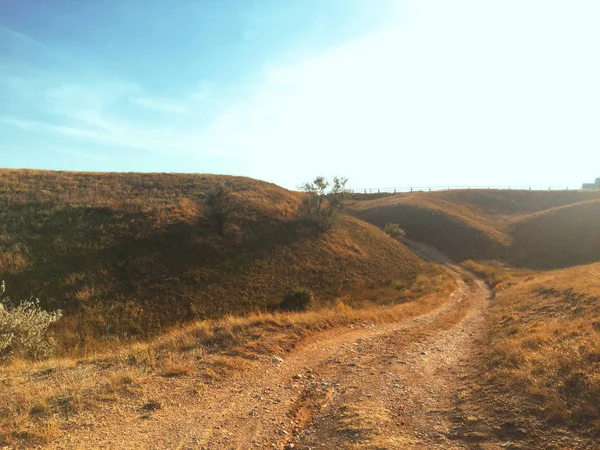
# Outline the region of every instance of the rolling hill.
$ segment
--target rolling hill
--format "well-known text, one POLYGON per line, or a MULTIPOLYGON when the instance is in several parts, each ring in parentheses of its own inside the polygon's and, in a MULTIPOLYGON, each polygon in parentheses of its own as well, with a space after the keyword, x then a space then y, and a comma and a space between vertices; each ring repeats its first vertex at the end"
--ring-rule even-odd
POLYGON ((351 207, 351 213, 359 218, 379 226, 388 222, 397 223, 406 231, 408 237, 435 246, 446 253, 457 261, 494 259, 518 266, 543 269, 558 268, 600 261, 600 237, 597 230, 600 193, 591 191, 512 191, 490 190, 461 190, 459 191, 421 192, 392 195, 369 200, 356 200, 351 207))
POLYGON ((54 331, 62 349, 91 350, 97 340, 109 337, 147 337, 175 324, 198 318, 212 318, 272 309, 286 293, 298 285, 312 290, 319 301, 326 302, 342 295, 350 295, 393 283, 410 286, 425 267, 423 262, 405 247, 373 226, 351 217, 345 217, 334 232, 319 235, 300 221, 297 212, 301 195, 268 183, 242 177, 172 174, 113 174, 12 170, 1 170, 0 177, 0 278, 7 282, 7 295, 13 298, 39 297, 44 307, 64 309, 65 315, 54 331), (205 219, 204 193, 221 181, 231 190, 236 205, 224 237, 219 236, 205 219))
POLYGON ((540 269, 548 269, 593 263, 600 260, 600 200, 591 200, 554 208, 538 213, 523 217, 513 223, 510 230, 513 241, 511 252, 511 260, 515 265, 540 269))

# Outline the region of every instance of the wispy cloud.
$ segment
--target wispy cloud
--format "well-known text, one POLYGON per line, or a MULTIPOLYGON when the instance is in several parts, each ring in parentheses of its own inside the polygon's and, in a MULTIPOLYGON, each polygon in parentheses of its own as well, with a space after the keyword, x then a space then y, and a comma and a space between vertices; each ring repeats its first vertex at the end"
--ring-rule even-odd
POLYGON ((189 98, 197 100, 205 100, 213 94, 215 88, 215 84, 209 81, 205 80, 200 82, 195 90, 192 90, 188 95, 189 98))
POLYGON ((11 38, 13 38, 43 50, 50 51, 55 51, 52 47, 47 45, 40 41, 6 26, 0 24, 0 34, 3 34, 11 38))
POLYGON ((202 144, 202 130, 206 124, 207 106, 206 99, 213 94, 213 84, 205 81, 173 98, 145 95, 146 91, 137 84, 106 77, 85 80, 66 76, 63 80, 56 77, 27 78, 14 76, 12 81, 3 85, 29 105, 29 109, 15 108, 9 109, 0 119, 5 124, 30 132, 52 134, 63 138, 167 154, 191 155, 206 154, 215 156, 214 152, 202 144), (134 106, 162 113, 160 117, 149 121, 147 115, 140 115, 134 106), (178 115, 177 120, 170 120, 169 115, 178 115), (183 113, 186 120, 181 120, 183 113))
POLYGON ((166 155, 195 156, 202 154, 217 156, 228 156, 222 152, 217 153, 203 144, 204 139, 202 133, 196 130, 162 126, 157 128, 145 125, 137 125, 125 122, 118 127, 108 119, 99 118, 102 127, 81 127, 60 125, 41 121, 25 120, 13 117, 1 117, 0 122, 30 132, 45 133, 85 142, 105 144, 126 149, 133 149, 165 154, 166 155))
POLYGON ((35 49, 43 51, 45 55, 49 55, 64 62, 70 61, 69 57, 61 51, 50 45, 40 40, 34 38, 28 35, 13 29, 4 25, 0 24, 0 36, 4 35, 10 39, 13 39, 35 49))
POLYGON ((112 142, 109 137, 94 131, 69 126, 50 124, 37 121, 24 120, 10 117, 2 117, 0 119, 3 123, 14 126, 26 131, 33 131, 50 132, 59 134, 68 137, 87 139, 98 141, 112 142))
POLYGON ((188 111, 188 108, 182 103, 167 99, 147 97, 140 97, 132 100, 133 103, 139 106, 152 110, 160 112, 171 113, 184 113, 188 111))

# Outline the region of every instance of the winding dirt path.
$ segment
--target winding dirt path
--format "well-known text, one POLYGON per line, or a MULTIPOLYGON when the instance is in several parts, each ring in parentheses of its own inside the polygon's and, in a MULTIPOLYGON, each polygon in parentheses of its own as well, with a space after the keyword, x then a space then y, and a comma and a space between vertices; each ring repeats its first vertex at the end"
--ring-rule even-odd
POLYGON ((278 449, 291 448, 310 449, 499 448, 492 445, 481 446, 476 436, 455 433, 457 416, 454 412, 456 399, 460 395, 461 381, 467 374, 475 339, 482 331, 482 314, 489 292, 482 282, 431 248, 409 241, 405 242, 425 258, 441 262, 457 281, 457 287, 442 307, 419 317, 387 325, 337 328, 312 336, 299 345, 279 364, 267 359, 245 363, 244 370, 222 384, 207 385, 185 378, 174 378, 155 387, 154 397, 166 399, 162 408, 152 413, 151 420, 141 419, 139 411, 125 408, 105 416, 89 417, 89 426, 78 425, 64 431, 52 447, 60 448, 153 449, 278 449))

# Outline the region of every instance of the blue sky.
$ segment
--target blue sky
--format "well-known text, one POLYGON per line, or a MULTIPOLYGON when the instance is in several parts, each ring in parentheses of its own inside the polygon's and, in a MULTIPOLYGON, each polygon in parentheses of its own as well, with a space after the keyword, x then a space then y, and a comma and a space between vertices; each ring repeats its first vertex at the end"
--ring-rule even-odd
POLYGON ((164 171, 226 173, 263 179, 291 188, 319 174, 348 176, 352 187, 452 185, 566 185, 575 187, 600 175, 600 26, 600 3, 595 0, 546 1, 416 0, 198 0, 194 1, 66 0, 0 0, 0 166, 99 171, 164 171))

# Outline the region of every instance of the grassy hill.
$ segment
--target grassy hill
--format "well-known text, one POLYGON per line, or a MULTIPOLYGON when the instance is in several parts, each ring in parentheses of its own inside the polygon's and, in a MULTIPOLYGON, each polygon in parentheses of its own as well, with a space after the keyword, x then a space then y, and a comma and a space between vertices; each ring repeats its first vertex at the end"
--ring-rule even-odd
MULTIPOLYGON (((479 409, 467 412, 474 418, 483 418, 472 421, 486 430, 494 428, 485 419, 492 410, 497 423, 505 423, 498 432, 517 432, 523 427, 532 430, 543 430, 549 426, 553 428, 572 428, 585 435, 600 438, 600 323, 600 262, 572 268, 546 272, 508 273, 503 269, 503 283, 495 288, 496 295, 486 315, 488 333, 481 357, 481 385, 470 394, 476 397, 471 404, 479 405, 479 409)), ((470 266, 485 277, 493 268, 470 266)))
POLYGON ((512 260, 516 265, 542 269, 547 269, 592 263, 600 260, 600 200, 591 200, 554 208, 522 218, 512 224, 510 232, 513 238, 512 253, 512 260))
POLYGON ((597 230, 600 193, 580 191, 517 191, 495 190, 456 190, 458 191, 421 192, 388 196, 368 200, 356 200, 351 207, 352 214, 379 227, 388 222, 397 223, 404 228, 409 237, 435 246, 458 261, 496 259, 520 266, 535 268, 558 268, 600 260, 600 244, 597 230))
POLYGON ((380 227, 389 222, 398 223, 406 232, 408 237, 434 246, 455 259, 460 260, 472 258, 493 258, 502 253, 508 245, 509 237, 501 230, 475 204, 462 201, 454 192, 420 192, 408 194, 399 194, 372 200, 360 200, 353 203, 351 213, 357 217, 380 227))
POLYGON ((339 296, 364 293, 377 287, 393 284, 411 287, 425 267, 423 262, 406 248, 374 227, 351 217, 344 218, 338 228, 331 233, 319 234, 299 220, 297 210, 302 195, 268 183, 241 177, 175 174, 113 174, 10 170, 1 170, 0 175, 0 278, 6 281, 9 295, 14 298, 39 297, 44 307, 64 309, 65 315, 54 331, 62 349, 90 351, 98 340, 108 337, 146 337, 174 324, 198 318, 211 318, 272 309, 288 291, 298 285, 311 289, 319 300, 325 302, 339 296), (205 219, 204 194, 218 182, 223 182, 233 193, 235 208, 224 237, 219 236, 205 219))

